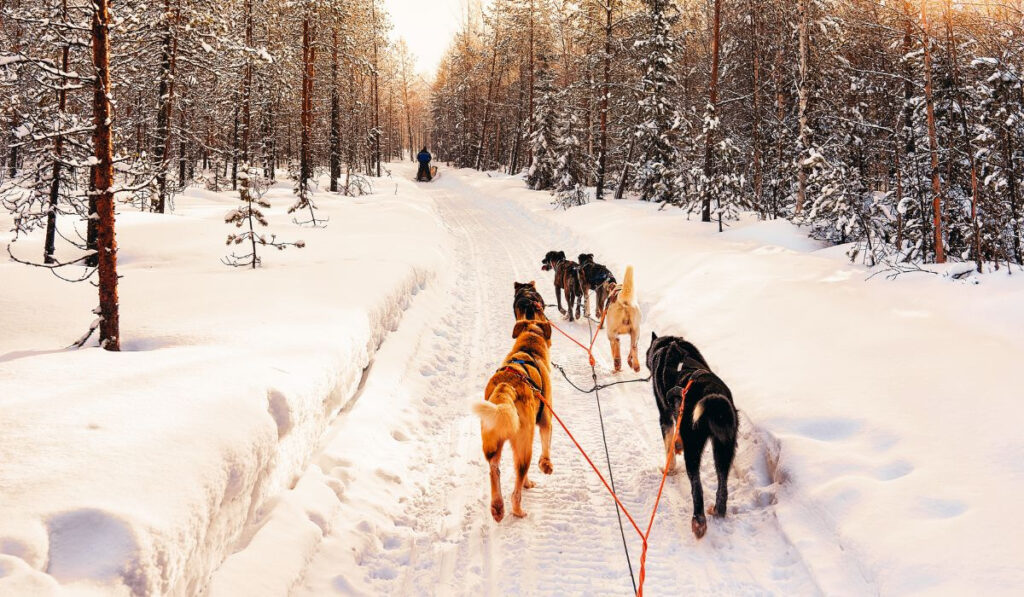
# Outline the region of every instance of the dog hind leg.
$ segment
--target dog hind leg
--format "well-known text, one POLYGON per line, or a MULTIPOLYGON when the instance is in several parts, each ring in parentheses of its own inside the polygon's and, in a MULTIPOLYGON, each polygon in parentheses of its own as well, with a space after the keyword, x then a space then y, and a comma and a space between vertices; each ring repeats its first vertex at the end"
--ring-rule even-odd
POLYGON ((713 509, 709 509, 710 514, 720 517, 726 516, 727 510, 728 488, 728 476, 735 453, 735 443, 721 443, 717 439, 713 441, 713 451, 718 483, 715 505, 713 509))
POLYGON ((635 326, 636 322, 634 322, 634 327, 631 327, 630 332, 630 351, 628 357, 628 362, 635 372, 640 372, 640 364, 638 358, 638 347, 639 333, 635 326))
POLYGON ((621 372, 622 365, 621 354, 621 344, 620 340, 617 336, 613 336, 610 340, 610 343, 614 366, 614 372, 617 373, 621 372))
POLYGON ((704 511, 703 491, 700 476, 700 465, 702 456, 707 440, 707 436, 703 435, 693 442, 684 453, 687 474, 691 485, 691 490, 694 508, 691 525, 694 535, 699 539, 703 537, 707 529, 706 517, 704 511))
POLYGON ((500 522, 504 517, 504 504, 501 491, 500 474, 500 464, 502 449, 505 441, 499 441, 495 447, 490 448, 486 445, 484 449, 485 457, 488 461, 490 472, 491 500, 491 512, 492 516, 496 522, 500 522))
POLYGON ((532 427, 527 430, 521 431, 513 440, 513 445, 516 476, 516 485, 512 495, 512 512, 514 516, 521 518, 526 517, 527 513, 522 507, 522 492, 527 479, 529 469, 532 457, 533 431, 532 427))

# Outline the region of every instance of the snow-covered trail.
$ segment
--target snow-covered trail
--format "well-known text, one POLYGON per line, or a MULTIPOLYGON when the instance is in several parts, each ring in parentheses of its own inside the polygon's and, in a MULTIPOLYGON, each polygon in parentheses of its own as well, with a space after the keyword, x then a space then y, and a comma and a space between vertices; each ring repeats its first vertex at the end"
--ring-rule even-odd
MULTIPOLYGON (((425 291, 378 353, 358 401, 340 416, 313 467, 343 503, 330 520, 316 522, 326 533, 292 592, 296 595, 350 594, 439 595, 567 594, 624 595, 632 591, 612 500, 565 434, 556 425, 552 449, 554 475, 541 475, 534 462, 530 475, 538 484, 523 497, 529 517, 494 523, 489 514, 486 467, 480 448, 478 422, 467 410, 511 345, 513 281, 535 280, 548 302, 554 302, 550 275, 541 273, 539 263, 546 250, 561 249, 572 255, 585 250, 569 232, 528 213, 515 203, 496 200, 481 191, 480 175, 449 171, 419 190, 432 195, 457 242, 458 261, 437 289, 425 291)), ((732 472, 729 518, 709 520, 709 534, 698 543, 690 532, 691 499, 684 474, 669 479, 652 535, 645 588, 651 596, 695 590, 699 594, 815 594, 821 592, 799 552, 786 537, 774 516, 776 448, 745 419, 739 453, 732 472)), ((648 384, 626 384, 601 393, 612 464, 620 496, 642 526, 647 521, 657 488, 662 447, 654 404, 648 384)), ((605 465, 595 396, 575 393, 555 371, 554 407, 595 461, 605 465)), ((580 384, 589 385, 590 371, 582 351, 556 333, 551 356, 580 384)), ((603 336, 598 342, 598 378, 610 379, 610 356, 603 336)), ((634 571, 639 571, 640 540, 624 519, 634 571)), ((511 454, 503 459, 503 490, 512 487, 511 454)), ((713 495, 715 483, 708 456, 705 460, 705 493, 713 495)), ((555 319, 578 338, 587 335, 587 324, 572 324, 555 319)), ((411 167, 400 165, 395 175, 412 177, 411 167)), ((644 329, 641 351, 645 350, 650 330, 644 329)))

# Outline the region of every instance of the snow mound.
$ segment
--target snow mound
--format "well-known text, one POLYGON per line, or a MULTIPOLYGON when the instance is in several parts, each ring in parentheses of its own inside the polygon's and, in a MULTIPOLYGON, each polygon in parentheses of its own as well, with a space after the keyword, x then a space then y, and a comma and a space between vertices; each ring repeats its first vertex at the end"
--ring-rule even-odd
MULTIPOLYGON (((278 497, 295 486, 331 421, 352 398, 383 339, 397 327, 414 296, 430 283, 448 256, 447 236, 432 201, 408 183, 404 192, 349 199, 323 193, 316 200, 330 221, 327 228, 303 230, 308 246, 302 251, 264 253, 264 266, 256 271, 224 267, 220 261, 229 227, 222 223, 223 206, 237 199, 229 193, 190 192, 178 198, 173 216, 127 212, 118 215, 123 351, 115 355, 96 348, 63 350, 89 323, 96 290, 86 284, 68 285, 38 269, 0 263, 0 312, 5 313, 0 345, 0 488, 0 595, 73 593, 194 595, 202 592, 224 558, 247 545, 265 523, 278 497)), ((271 232, 295 230, 285 209, 294 202, 289 185, 281 183, 268 192, 271 232)), ((301 514, 305 527, 317 537, 325 533, 331 505, 301 514)), ((42 247, 35 236, 17 242, 15 251, 31 253, 42 247)), ((70 220, 59 223, 73 237, 70 220)))

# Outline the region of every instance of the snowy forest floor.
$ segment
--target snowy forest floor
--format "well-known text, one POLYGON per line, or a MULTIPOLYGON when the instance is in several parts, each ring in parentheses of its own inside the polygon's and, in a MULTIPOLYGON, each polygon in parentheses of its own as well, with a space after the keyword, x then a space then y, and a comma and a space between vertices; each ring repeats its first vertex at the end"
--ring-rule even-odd
MULTIPOLYGON (((1011 595, 1024 581, 1024 543, 1012 518, 1024 488, 1024 444, 1018 431, 1021 397, 1015 368, 1024 356, 1024 275, 997 273, 960 280, 924 272, 889 280, 844 259, 841 248, 822 248, 786 222, 743 221, 721 234, 674 211, 632 201, 598 202, 562 213, 516 178, 447 169, 435 183, 414 185, 412 164, 392 164, 395 181, 379 181, 378 195, 359 200, 319 198, 332 220, 324 230, 298 230, 274 219, 277 234, 307 240, 307 249, 268 254, 263 271, 232 271, 217 263, 226 229, 219 219, 235 200, 230 194, 191 193, 179 200, 177 217, 124 213, 120 219, 125 355, 61 350, 92 305, 91 287, 62 285, 40 270, 2 264, 0 369, 0 593, 96 588, 104 592, 207 592, 216 595, 371 595, 630 594, 631 588, 612 501, 563 432, 555 428, 552 476, 532 475, 538 485, 523 497, 528 518, 492 522, 477 420, 468 411, 510 346, 512 282, 534 280, 552 303, 551 276, 538 267, 545 251, 592 252, 617 275, 634 264, 643 315, 642 354, 652 331, 692 339, 731 387, 742 415, 739 454, 731 475, 729 518, 709 520, 708 536, 697 542, 690 532, 691 501, 685 475, 670 477, 652 534, 646 594, 887 594, 974 592, 1011 595)), ((663 449, 650 387, 633 383, 601 392, 612 465, 622 501, 640 518, 651 512, 663 449)), ((604 463, 595 397, 576 393, 555 373, 554 407, 595 460, 604 463)), ((591 375, 583 352, 556 334, 551 355, 579 384, 591 375)), ((602 334, 597 349, 599 379, 613 380, 607 343, 602 334)), ((630 554, 637 568, 641 543, 627 528, 630 554)), ((716 487, 708 456, 703 479, 706 495, 716 487)), ((275 207, 291 199, 284 184, 271 193, 275 207)), ((511 487, 511 458, 505 454, 502 486, 511 487)), ((563 327, 584 337, 587 325, 566 323, 563 327)))

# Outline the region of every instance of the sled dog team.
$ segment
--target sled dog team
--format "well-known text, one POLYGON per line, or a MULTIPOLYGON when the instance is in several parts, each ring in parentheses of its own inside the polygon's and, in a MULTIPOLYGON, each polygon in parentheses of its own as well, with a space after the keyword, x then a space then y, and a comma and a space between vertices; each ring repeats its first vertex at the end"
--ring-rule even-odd
MULTIPOLYGON (((515 486, 511 495, 513 516, 526 517, 522 504, 522 491, 536 486, 529 477, 535 429, 539 429, 542 451, 537 465, 545 475, 553 472, 550 450, 553 415, 544 403, 552 404, 550 361, 552 326, 545 314, 545 302, 533 282, 514 284, 513 310, 516 320, 512 333, 513 347, 486 385, 483 402, 474 403, 473 410, 481 419, 482 450, 489 466, 492 517, 499 523, 504 517, 505 509, 500 480, 500 459, 505 442, 510 442, 515 466, 515 486)), ((694 509, 691 525, 696 538, 702 538, 707 528, 699 466, 707 443, 710 439, 718 483, 714 504, 706 512, 722 518, 727 513, 727 480, 736 449, 738 419, 730 391, 693 344, 677 336, 658 336, 653 332, 646 356, 670 473, 674 472, 676 454, 682 454, 691 488, 694 509), (680 407, 679 437, 673 442, 680 407), (683 401, 683 387, 690 386, 683 401)), ((595 293, 595 318, 603 320, 613 357, 615 374, 621 371, 620 336, 628 335, 631 341, 626 364, 639 373, 638 343, 641 312, 636 301, 632 266, 626 268, 621 285, 608 268, 595 262, 593 254, 580 254, 576 263, 567 259, 563 251, 549 251, 541 262, 542 270, 553 271, 557 309, 571 322, 591 315, 591 292, 595 293)))

